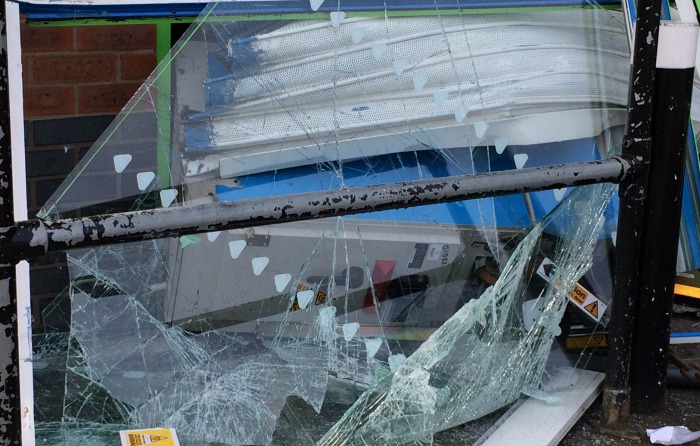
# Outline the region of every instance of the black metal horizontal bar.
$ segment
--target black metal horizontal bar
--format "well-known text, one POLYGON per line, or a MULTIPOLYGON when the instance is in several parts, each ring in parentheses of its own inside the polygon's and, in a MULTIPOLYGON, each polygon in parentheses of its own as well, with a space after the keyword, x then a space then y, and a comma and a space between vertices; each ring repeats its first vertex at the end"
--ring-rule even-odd
POLYGON ((32 220, 21 222, 4 234, 0 234, 0 262, 6 264, 52 251, 183 235, 220 230, 237 229, 271 224, 357 214, 382 210, 403 208, 526 192, 605 182, 621 182, 636 169, 637 162, 620 156, 607 160, 523 169, 363 187, 250 199, 233 202, 222 202, 166 208, 52 221, 32 220), (7 253, 15 253, 14 258, 8 258, 7 253))

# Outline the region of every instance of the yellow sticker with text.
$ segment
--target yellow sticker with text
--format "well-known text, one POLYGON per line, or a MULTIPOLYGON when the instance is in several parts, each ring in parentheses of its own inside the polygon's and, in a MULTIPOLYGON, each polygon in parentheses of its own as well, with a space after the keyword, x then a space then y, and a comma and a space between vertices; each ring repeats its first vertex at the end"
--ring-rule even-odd
POLYGON ((568 337, 565 341, 565 345, 567 349, 581 349, 599 347, 607 347, 607 339, 606 335, 602 334, 596 334, 594 335, 586 336, 582 336, 568 337))
POLYGON ((180 446, 180 444, 174 429, 164 428, 155 428, 151 429, 141 429, 120 431, 121 442, 122 446, 142 446, 146 445, 163 446, 180 446))
POLYGON ((589 294, 586 289, 577 283, 576 283, 574 287, 569 294, 570 299, 574 301, 579 305, 583 305, 587 298, 589 294))
MULTIPOLYGON (((596 322, 600 322, 605 312, 607 305, 597 298, 594 294, 578 283, 575 283, 573 289, 567 294, 572 303, 583 311, 586 316, 596 322)), ((554 263, 549 259, 545 257, 536 272, 542 278, 548 282, 552 283, 553 274, 555 267, 554 263)), ((556 287, 560 287, 559 279, 557 279, 556 287)))

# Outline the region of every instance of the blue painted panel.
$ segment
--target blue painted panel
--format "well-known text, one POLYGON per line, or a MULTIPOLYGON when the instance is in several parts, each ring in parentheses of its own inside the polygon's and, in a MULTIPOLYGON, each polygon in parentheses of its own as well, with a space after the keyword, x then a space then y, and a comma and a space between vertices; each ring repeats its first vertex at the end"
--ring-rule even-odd
MULTIPOLYGON (((343 163, 342 172, 342 186, 348 188, 386 183, 443 177, 463 174, 514 169, 513 155, 517 153, 527 153, 529 157, 526 167, 530 167, 589 160, 598 158, 593 139, 588 138, 579 140, 533 146, 513 146, 499 155, 494 148, 478 147, 473 152, 474 171, 468 166, 472 165, 470 152, 467 148, 438 151, 430 150, 381 156, 343 163)), ((372 220, 390 220, 401 222, 453 224, 479 226, 483 224, 504 227, 526 227, 530 225, 522 195, 517 194, 489 199, 468 201, 362 214, 358 218, 372 220)), ((314 191, 331 190, 341 187, 341 177, 335 164, 318 164, 256 174, 238 178, 240 187, 231 188, 221 185, 216 186, 217 199, 227 201, 314 191)), ((557 203, 553 191, 544 191, 531 194, 537 217, 545 216, 557 203)), ((615 220, 617 204, 610 206, 607 214, 611 221, 615 220)), ((559 232, 555 224, 551 231, 559 232)), ((613 223, 609 229, 616 230, 613 223)))
MULTIPOLYGON (((94 18, 95 19, 111 19, 181 17, 198 16, 207 5, 202 3, 194 3, 139 5, 42 5, 20 2, 20 9, 23 14, 27 14, 28 20, 57 20, 94 18)), ((356 1, 347 0, 339 2, 326 2, 319 8, 320 12, 329 12, 341 9, 348 12, 363 11, 400 11, 424 9, 428 10, 447 9, 505 8, 542 6, 568 6, 577 7, 590 5, 587 0, 488 0, 427 2, 423 0, 404 0, 387 4, 381 0, 370 0, 356 1)), ((264 0, 256 2, 221 2, 217 7, 217 13, 236 14, 258 14, 311 13, 309 0, 264 0)), ((619 5, 619 1, 603 0, 596 2, 601 5, 619 5)))
POLYGON ((118 19, 195 17, 199 15, 206 5, 201 3, 191 3, 147 5, 117 5, 113 6, 95 5, 45 5, 31 4, 20 2, 20 10, 22 14, 27 14, 27 21, 39 21, 85 19, 118 19))
MULTIPOLYGON (((439 178, 463 173, 469 154, 468 149, 450 151, 449 157, 434 151, 414 152, 380 156, 344 163, 342 170, 342 186, 348 188, 417 179, 439 178)), ((239 178, 242 187, 230 188, 218 185, 216 191, 219 200, 224 201, 294 193, 338 189, 341 185, 340 176, 336 170, 338 165, 326 164, 319 164, 251 175, 239 178)), ((389 220, 419 223, 436 223, 470 225, 480 224, 480 214, 476 201, 434 205, 408 209, 401 209, 363 214, 359 218, 371 220, 389 220)), ((498 211, 497 220, 500 225, 512 227, 522 227, 528 225, 525 208, 521 197, 496 197, 498 211)))

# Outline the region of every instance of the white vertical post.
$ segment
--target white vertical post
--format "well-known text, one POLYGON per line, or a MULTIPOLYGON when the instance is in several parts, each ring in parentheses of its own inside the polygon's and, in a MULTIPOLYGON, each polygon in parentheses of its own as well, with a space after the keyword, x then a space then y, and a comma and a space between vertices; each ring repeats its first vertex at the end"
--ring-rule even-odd
MULTIPOLYGON (((10 120, 14 219, 18 221, 28 219, 26 181, 22 70, 20 34, 20 20, 19 3, 7 2, 6 8, 7 46, 10 120)), ((35 446, 34 424, 32 346, 32 315, 30 301, 29 265, 25 260, 15 266, 18 325, 18 346, 22 442, 23 446, 35 446)))

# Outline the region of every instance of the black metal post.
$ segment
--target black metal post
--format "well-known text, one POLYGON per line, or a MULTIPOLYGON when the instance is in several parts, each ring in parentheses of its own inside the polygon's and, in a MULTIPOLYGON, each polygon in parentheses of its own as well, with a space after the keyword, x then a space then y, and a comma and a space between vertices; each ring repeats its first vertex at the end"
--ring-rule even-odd
MULTIPOLYGON (((2 331, 0 335, 0 445, 21 445, 21 419, 19 381, 18 323, 15 284, 15 265, 1 265, 0 270, 0 327, 2 331)), ((0 228, 8 228, 14 225, 13 193, 12 188, 9 94, 6 15, 5 0, 0 0, 0 178, 0 228)))
POLYGON ((381 210, 403 208, 492 196, 605 182, 619 182, 636 172, 637 163, 622 157, 617 157, 607 160, 489 173, 362 187, 345 190, 314 192, 236 201, 176 207, 53 221, 31 220, 17 223, 3 237, 0 233, 0 264, 7 264, 50 251, 183 235, 209 231, 245 228, 270 224, 355 214, 381 210))
MULTIPOLYGON (((616 245, 613 296, 609 326, 609 349, 605 385, 603 393, 603 412, 602 427, 607 430, 626 431, 630 408, 630 391, 629 374, 634 322, 634 309, 637 296, 637 285, 645 200, 647 188, 647 172, 644 168, 640 175, 620 185, 620 207, 616 245)), ((648 165, 651 145, 652 108, 654 96, 658 33, 661 8, 661 0, 638 0, 633 56, 630 74, 627 127, 623 148, 623 154, 634 158, 648 165)))
POLYGON ((639 300, 636 308, 634 337, 631 367, 631 408, 633 412, 651 413, 662 410, 664 405, 674 282, 676 268, 684 173, 684 161, 693 84, 697 25, 662 22, 659 39, 659 53, 656 78, 656 93, 654 105, 651 163, 649 167, 648 193, 642 240, 642 254, 640 258, 639 300), (670 52, 670 62, 668 57, 663 52, 670 52))

